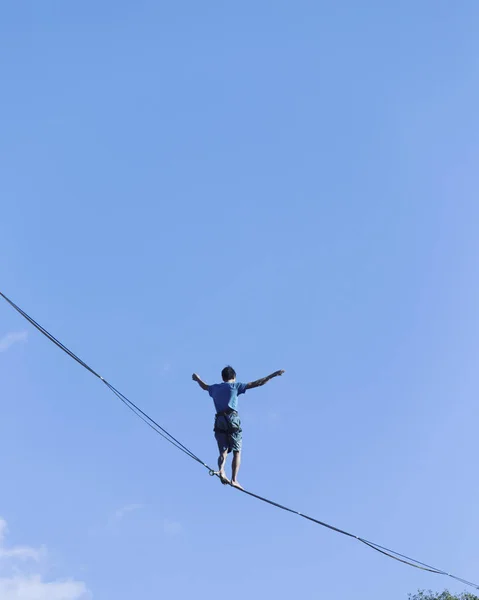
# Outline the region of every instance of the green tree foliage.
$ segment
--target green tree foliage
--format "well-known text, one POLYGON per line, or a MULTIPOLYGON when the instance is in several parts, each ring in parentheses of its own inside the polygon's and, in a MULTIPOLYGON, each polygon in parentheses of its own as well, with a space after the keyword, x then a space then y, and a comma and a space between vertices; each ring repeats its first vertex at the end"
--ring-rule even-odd
POLYGON ((470 593, 464 593, 457 595, 453 595, 448 591, 446 590, 440 593, 434 593, 431 591, 419 591, 415 594, 409 594, 409 600, 479 600, 479 597, 470 593))

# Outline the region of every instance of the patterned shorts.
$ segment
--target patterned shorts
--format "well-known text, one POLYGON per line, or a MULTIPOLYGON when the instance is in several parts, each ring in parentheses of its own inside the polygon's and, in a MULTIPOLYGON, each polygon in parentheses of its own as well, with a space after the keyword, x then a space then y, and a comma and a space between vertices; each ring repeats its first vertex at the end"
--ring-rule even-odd
POLYGON ((242 445, 242 433, 240 417, 236 411, 232 411, 228 413, 218 413, 215 418, 214 431, 220 453, 229 452, 240 452, 242 445))

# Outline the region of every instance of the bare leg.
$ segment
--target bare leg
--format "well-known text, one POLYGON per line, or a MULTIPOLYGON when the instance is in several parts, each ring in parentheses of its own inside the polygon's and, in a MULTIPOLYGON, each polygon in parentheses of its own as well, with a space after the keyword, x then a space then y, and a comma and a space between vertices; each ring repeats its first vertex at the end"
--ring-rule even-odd
POLYGON ((241 485, 237 482, 237 477, 241 462, 241 453, 238 451, 233 452, 232 472, 232 476, 231 485, 240 489, 243 489, 241 485))
POLYGON ((229 484, 230 482, 226 475, 225 470, 225 464, 228 452, 226 449, 225 451, 221 453, 218 459, 218 466, 219 470, 218 472, 220 479, 223 484, 229 484))

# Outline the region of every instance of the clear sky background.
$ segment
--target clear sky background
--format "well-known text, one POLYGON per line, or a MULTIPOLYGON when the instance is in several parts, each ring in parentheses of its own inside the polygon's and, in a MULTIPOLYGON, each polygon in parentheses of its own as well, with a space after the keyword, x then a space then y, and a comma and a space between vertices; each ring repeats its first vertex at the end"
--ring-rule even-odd
MULTIPOLYGON (((239 480, 251 490, 467 578, 479 581, 479 484, 477 479, 479 286, 479 4, 474 0, 374 1, 158 2, 153 0, 3 3, 0 14, 0 107, 1 289, 211 465, 216 461, 212 400, 190 380, 194 370, 211 384, 229 362, 244 382, 283 368, 287 374, 241 398, 245 453, 239 480)), ((169 598, 402 600, 419 588, 463 590, 452 581, 405 567, 352 541, 226 488, 133 417, 106 388, 36 333, 4 301, 0 307, 0 474, 0 595, 3 600, 119 600, 169 598)))

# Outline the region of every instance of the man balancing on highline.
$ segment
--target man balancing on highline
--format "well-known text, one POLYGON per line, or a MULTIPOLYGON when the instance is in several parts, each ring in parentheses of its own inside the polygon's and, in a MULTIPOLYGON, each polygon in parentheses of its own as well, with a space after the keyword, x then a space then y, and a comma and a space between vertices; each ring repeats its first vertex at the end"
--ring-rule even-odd
POLYGON ((244 394, 247 390, 262 386, 273 378, 283 374, 284 370, 277 371, 266 377, 247 384, 236 382, 236 373, 230 365, 222 370, 223 383, 215 384, 210 386, 201 380, 197 373, 193 374, 192 379, 197 382, 203 390, 208 391, 214 402, 216 411, 214 431, 219 450, 218 465, 219 469, 218 474, 223 484, 230 484, 236 488, 243 489, 238 482, 237 478, 240 465, 242 438, 241 422, 237 410, 238 396, 244 394), (232 472, 231 482, 225 475, 225 465, 227 454, 233 451, 232 472))

